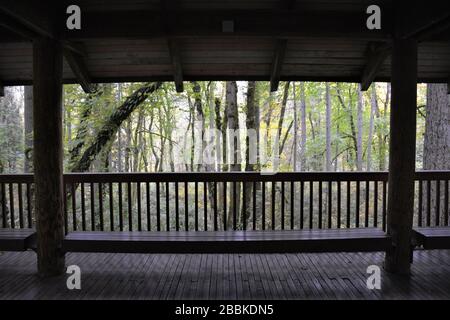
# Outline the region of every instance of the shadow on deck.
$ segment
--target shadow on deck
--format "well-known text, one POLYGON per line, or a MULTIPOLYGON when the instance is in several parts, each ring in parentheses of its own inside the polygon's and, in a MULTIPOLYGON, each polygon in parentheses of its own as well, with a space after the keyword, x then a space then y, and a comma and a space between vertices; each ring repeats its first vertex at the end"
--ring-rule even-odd
POLYGON ((382 271, 382 290, 369 290, 366 286, 367 275, 366 270, 369 265, 377 265, 381 267, 384 259, 384 253, 267 254, 127 254, 69 253, 66 257, 66 265, 79 265, 82 272, 82 289, 71 291, 66 288, 66 275, 48 280, 39 279, 36 274, 36 257, 34 252, 10 253, 0 253, 0 300, 9 299, 450 299, 450 250, 419 251, 414 251, 413 275, 409 279, 388 274, 382 271))

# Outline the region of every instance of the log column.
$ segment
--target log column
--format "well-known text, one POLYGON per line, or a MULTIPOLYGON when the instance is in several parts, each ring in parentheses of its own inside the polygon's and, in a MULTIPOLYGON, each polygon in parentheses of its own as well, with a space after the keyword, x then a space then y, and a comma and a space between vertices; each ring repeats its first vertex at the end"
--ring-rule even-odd
POLYGON ((395 38, 393 43, 392 60, 392 89, 390 123, 389 168, 389 183, 387 228, 388 232, 393 238, 394 248, 386 254, 385 267, 387 271, 400 274, 410 274, 411 242, 413 214, 414 192, 416 125, 417 76, 417 41, 413 39, 403 39, 395 38))
POLYGON ((62 142, 62 71, 63 59, 61 46, 57 41, 47 38, 40 38, 33 41, 33 110, 34 144, 33 156, 35 187, 35 206, 37 222, 37 243, 38 273, 43 276, 52 276, 64 273, 65 261, 64 255, 59 251, 64 234, 63 211, 63 181, 62 175, 63 171, 62 164, 63 153, 62 142))

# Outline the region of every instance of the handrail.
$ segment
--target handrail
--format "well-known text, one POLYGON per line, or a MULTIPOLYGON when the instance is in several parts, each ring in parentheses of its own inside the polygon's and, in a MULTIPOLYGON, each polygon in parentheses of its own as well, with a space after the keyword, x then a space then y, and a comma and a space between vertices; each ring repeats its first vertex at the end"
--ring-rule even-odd
MULTIPOLYGON (((381 171, 379 172, 279 172, 275 173, 255 172, 181 172, 159 173, 64 173, 63 178, 65 183, 116 182, 193 182, 197 181, 206 182, 235 182, 290 181, 377 181, 388 181, 388 171, 381 171)), ((450 180, 450 171, 439 171, 435 170, 431 171, 420 170, 415 172, 415 180, 450 180)), ((33 174, 0 174, 0 183, 33 183, 34 179, 33 174)))

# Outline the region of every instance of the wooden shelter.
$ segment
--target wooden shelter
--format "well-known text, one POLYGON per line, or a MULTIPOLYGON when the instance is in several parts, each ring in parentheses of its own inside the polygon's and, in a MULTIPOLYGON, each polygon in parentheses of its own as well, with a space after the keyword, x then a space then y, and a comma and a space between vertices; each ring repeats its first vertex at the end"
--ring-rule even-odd
POLYGON ((1 0, 0 7, 0 86, 33 84, 34 90, 34 176, 36 194, 38 271, 46 275, 57 274, 63 271, 64 257, 59 250, 64 236, 62 150, 62 108, 61 103, 62 83, 79 83, 86 92, 94 91, 96 82, 142 81, 175 81, 177 91, 183 91, 183 81, 198 80, 270 80, 272 90, 276 90, 280 80, 334 81, 360 82, 364 90, 374 81, 391 81, 392 93, 387 230, 393 244, 386 257, 386 269, 396 273, 406 274, 410 271, 414 177, 415 171, 416 98, 418 81, 448 83, 450 74, 450 10, 444 2, 423 1, 419 4, 392 0, 367 1, 361 0, 262 0, 217 1, 191 0, 106 0, 57 1, 1 0), (81 30, 67 30, 67 7, 74 4, 81 8, 81 30), (369 30, 366 24, 368 6, 374 4, 381 8, 381 29, 369 30))

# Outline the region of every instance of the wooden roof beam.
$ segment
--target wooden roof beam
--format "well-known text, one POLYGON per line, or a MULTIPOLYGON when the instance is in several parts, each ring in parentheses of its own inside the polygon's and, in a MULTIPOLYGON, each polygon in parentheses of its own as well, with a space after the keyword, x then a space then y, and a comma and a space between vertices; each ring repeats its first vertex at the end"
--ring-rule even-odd
POLYGON ((386 41, 391 39, 391 33, 388 12, 383 15, 387 26, 380 30, 368 30, 365 24, 364 15, 357 13, 343 13, 285 10, 264 10, 260 11, 242 10, 207 10, 203 11, 189 10, 171 10, 166 13, 160 11, 94 12, 83 12, 83 28, 79 30, 66 30, 63 25, 59 27, 65 40, 109 38, 130 38, 143 39, 163 37, 177 38, 208 37, 269 37, 287 39, 324 37, 376 41, 386 41), (228 20, 234 20, 234 32, 223 33, 222 22, 228 20), (166 28, 167 15, 170 19, 170 28, 166 28))
POLYGON ((50 3, 45 4, 48 1, 36 1, 14 0, 3 0, 0 6, 0 20, 4 20, 4 27, 5 27, 27 38, 39 36, 52 38, 56 38, 56 34, 52 20, 51 11, 47 8, 51 8, 50 3))
POLYGON ((275 48, 274 56, 272 64, 270 79, 270 88, 271 92, 277 91, 278 89, 280 79, 281 75, 282 66, 284 62, 285 55, 287 44, 287 40, 285 39, 278 39, 275 48))
POLYGON ((71 48, 64 46, 64 56, 66 60, 73 72, 78 82, 86 93, 94 93, 97 89, 96 85, 92 84, 91 78, 90 77, 82 55, 79 53, 83 50, 79 47, 78 47, 77 52, 72 48, 77 47, 71 43, 71 48))
POLYGON ((367 63, 364 69, 361 79, 361 90, 364 91, 368 90, 368 89, 378 73, 383 63, 389 55, 391 51, 391 45, 386 43, 370 43, 368 48, 367 59, 367 63))
POLYGON ((431 4, 427 3, 415 3, 407 6, 406 8, 402 7, 401 10, 410 10, 403 14, 409 17, 399 26, 399 30, 397 31, 397 35, 402 38, 415 38, 420 41, 426 40, 450 28, 450 5, 447 0, 431 4))

